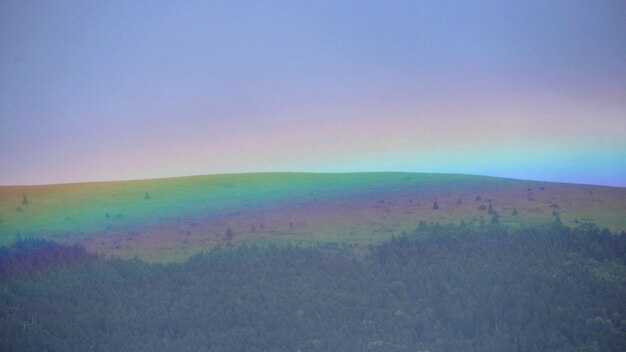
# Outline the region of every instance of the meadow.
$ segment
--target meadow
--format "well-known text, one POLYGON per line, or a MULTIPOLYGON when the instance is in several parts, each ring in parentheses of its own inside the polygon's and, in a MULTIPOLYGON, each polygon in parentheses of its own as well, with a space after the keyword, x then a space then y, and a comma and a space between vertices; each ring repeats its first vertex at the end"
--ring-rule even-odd
POLYGON ((557 221, 574 228, 590 222, 618 233, 626 229, 626 188, 530 181, 468 175, 409 173, 356 173, 334 174, 296 173, 250 173, 197 176, 146 180, 30 186, 0 186, 0 245, 9 245, 19 237, 34 237, 66 244, 79 244, 92 252, 129 258, 136 256, 149 261, 180 261, 219 244, 246 242, 315 244, 322 242, 334 242, 362 246, 377 244, 395 235, 413 231, 419 222, 447 224, 493 222, 514 227, 530 226, 557 221))
POLYGON ((396 173, 312 174, 300 173, 261 173, 202 176, 165 179, 0 188, 0 330, 0 350, 17 351, 57 350, 62 351, 347 351, 624 351, 626 337, 626 188, 539 182, 467 175, 396 173))

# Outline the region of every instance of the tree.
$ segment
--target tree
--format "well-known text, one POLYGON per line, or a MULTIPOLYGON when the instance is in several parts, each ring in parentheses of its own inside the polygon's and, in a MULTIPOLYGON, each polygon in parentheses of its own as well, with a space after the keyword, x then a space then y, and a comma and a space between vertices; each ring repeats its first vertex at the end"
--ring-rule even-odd
POLYGON ((146 192, 144 195, 144 200, 148 200, 152 198, 151 197, 150 194, 146 192))
POLYGON ((216 247, 180 263, 153 263, 96 256, 78 247, 69 247, 41 240, 18 238, 12 247, 0 247, 0 313, 0 351, 80 351, 93 346, 103 350, 121 350, 128 341, 137 341, 139 350, 162 349, 188 351, 338 350, 490 351, 623 351, 626 338, 624 287, 620 283, 626 244, 626 233, 617 236, 589 224, 588 230, 551 226, 509 229, 495 225, 458 227, 420 222, 425 230, 407 233, 370 247, 367 255, 350 247, 325 244, 302 247, 286 245, 216 247), (602 270, 607 276, 600 281, 588 268, 589 262, 612 262, 602 270), (84 284, 88 278, 97 278, 97 284, 84 284))
POLYGON ((433 205, 432 209, 436 210, 439 209, 438 203, 435 201, 433 205))
POLYGON ((230 227, 228 228, 227 229, 225 233, 225 238, 229 241, 233 239, 234 235, 230 227))
POLYGON ((22 201, 22 205, 26 205, 25 206, 29 204, 28 199, 26 196, 27 195, 23 195, 22 201))

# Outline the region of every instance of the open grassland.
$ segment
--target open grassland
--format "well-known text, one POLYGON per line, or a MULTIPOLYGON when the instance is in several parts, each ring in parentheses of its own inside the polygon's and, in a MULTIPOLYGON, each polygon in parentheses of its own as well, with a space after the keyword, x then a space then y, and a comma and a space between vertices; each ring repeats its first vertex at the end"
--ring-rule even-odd
POLYGON ((478 176, 443 174, 385 173, 322 174, 299 173, 253 173, 199 176, 149 180, 34 186, 0 186, 0 245, 12 244, 17 235, 39 237, 65 243, 78 243, 95 252, 130 257, 135 255, 148 260, 165 261, 182 259, 214 245, 242 241, 287 242, 308 242, 331 241, 365 245, 377 243, 395 234, 413 230, 420 221, 446 223, 492 221, 489 206, 498 214, 500 223, 516 226, 530 225, 555 221, 557 215, 564 224, 575 227, 588 221, 617 232, 626 230, 626 188, 527 181, 478 176))

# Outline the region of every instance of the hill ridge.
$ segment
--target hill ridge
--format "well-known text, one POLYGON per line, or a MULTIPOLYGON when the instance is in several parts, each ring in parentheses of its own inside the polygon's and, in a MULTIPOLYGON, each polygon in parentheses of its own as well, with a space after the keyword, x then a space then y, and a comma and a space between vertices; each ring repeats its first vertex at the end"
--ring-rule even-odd
POLYGON ((10 244, 17 235, 38 237, 65 243, 78 243, 95 252, 125 256, 139 255, 148 258, 178 257, 183 258, 214 245, 231 241, 299 241, 308 242, 331 241, 365 244, 377 243, 395 234, 414 229, 419 221, 447 223, 491 221, 495 211, 501 223, 513 225, 553 222, 557 215, 564 224, 572 226, 585 222, 592 222, 615 231, 626 231, 626 188, 523 180, 478 175, 396 172, 317 173, 299 172, 265 172, 204 175, 154 179, 29 186, 0 186, 0 244, 10 244))

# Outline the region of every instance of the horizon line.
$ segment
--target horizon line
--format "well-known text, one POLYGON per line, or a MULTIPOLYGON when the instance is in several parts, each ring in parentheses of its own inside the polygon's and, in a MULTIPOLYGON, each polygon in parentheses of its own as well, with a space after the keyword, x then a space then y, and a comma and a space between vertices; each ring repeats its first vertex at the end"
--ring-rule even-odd
POLYGON ((37 187, 60 186, 113 183, 165 180, 185 178, 212 176, 247 175, 248 174, 306 174, 329 175, 362 174, 419 174, 442 175, 451 175, 492 178, 513 180, 518 181, 539 182, 588 186, 619 188, 626 188, 626 186, 622 186, 602 184, 582 183, 562 181, 557 181, 537 179, 529 179, 481 174, 476 174, 449 172, 400 171, 388 171, 349 171, 335 172, 329 171, 325 172, 315 171, 256 171, 238 172, 208 173, 172 176, 120 179, 67 182, 59 182, 35 184, 0 184, 0 188, 27 187, 37 187))

